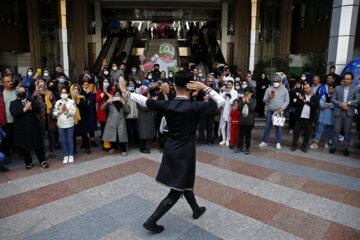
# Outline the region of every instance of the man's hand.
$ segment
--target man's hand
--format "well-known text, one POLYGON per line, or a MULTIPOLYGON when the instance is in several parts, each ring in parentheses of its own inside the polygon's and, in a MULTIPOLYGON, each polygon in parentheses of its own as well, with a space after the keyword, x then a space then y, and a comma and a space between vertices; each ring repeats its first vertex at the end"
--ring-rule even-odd
POLYGON ((190 81, 186 86, 187 89, 198 91, 202 90, 203 92, 207 87, 205 85, 200 82, 196 81, 190 81))
POLYGON ((120 75, 119 82, 119 86, 122 93, 126 94, 127 92, 126 86, 126 82, 124 78, 121 76, 120 75))
POLYGON ((340 105, 345 111, 347 107, 348 109, 348 106, 346 102, 342 102, 341 104, 340 102, 340 105))
POLYGON ((324 105, 325 108, 330 108, 330 103, 325 103, 325 107, 324 105))
POLYGON ((281 109, 277 110, 277 113, 281 115, 283 113, 283 109, 279 108, 281 109))

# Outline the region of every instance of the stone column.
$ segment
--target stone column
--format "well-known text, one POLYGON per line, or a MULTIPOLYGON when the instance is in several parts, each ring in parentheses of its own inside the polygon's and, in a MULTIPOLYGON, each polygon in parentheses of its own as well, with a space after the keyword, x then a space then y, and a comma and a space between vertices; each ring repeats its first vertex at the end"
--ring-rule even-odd
POLYGON ((259 24, 259 18, 260 0, 251 0, 251 21, 250 40, 250 47, 249 66, 249 70, 253 72, 255 65, 257 61, 257 50, 258 44, 259 30, 258 32, 259 24))
POLYGON ((224 3, 226 2, 222 3, 222 8, 221 27, 221 32, 222 30, 221 37, 221 50, 223 55, 226 60, 227 58, 227 43, 230 42, 230 38, 227 33, 228 31, 228 3, 224 3))
POLYGON ((27 3, 27 10, 28 26, 29 40, 29 44, 31 60, 31 65, 34 69, 36 72, 36 69, 41 68, 41 57, 39 32, 38 5, 38 0, 27 0, 26 5, 27 3))
POLYGON ((351 61, 353 57, 354 46, 356 27, 358 14, 359 4, 359 0, 333 0, 333 6, 331 23, 329 44, 328 57, 328 66, 335 65, 337 74, 341 74, 347 63, 351 61))
POLYGON ((58 0, 58 30, 59 42, 60 60, 60 64, 63 66, 64 72, 68 77, 69 75, 69 65, 68 44, 67 28, 66 19, 66 0, 58 0))
POLYGON ((292 17, 293 1, 294 0, 282 0, 281 21, 280 42, 280 55, 283 59, 288 58, 290 54, 291 38, 292 17))
POLYGON ((96 32, 95 38, 96 48, 96 56, 97 58, 102 48, 102 24, 101 7, 101 0, 96 0, 94 4, 95 4, 95 12, 96 32))

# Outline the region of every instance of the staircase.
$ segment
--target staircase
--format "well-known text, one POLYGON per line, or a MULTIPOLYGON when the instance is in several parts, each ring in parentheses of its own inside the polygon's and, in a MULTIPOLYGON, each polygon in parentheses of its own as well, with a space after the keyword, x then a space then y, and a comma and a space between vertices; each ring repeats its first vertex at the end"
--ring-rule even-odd
POLYGON ((146 58, 145 62, 150 62, 152 57, 156 54, 160 55, 159 54, 159 49, 161 44, 164 43, 169 43, 173 45, 175 49, 175 53, 174 60, 178 60, 179 52, 178 54, 177 41, 176 39, 150 39, 148 45, 148 47, 146 51, 146 58))

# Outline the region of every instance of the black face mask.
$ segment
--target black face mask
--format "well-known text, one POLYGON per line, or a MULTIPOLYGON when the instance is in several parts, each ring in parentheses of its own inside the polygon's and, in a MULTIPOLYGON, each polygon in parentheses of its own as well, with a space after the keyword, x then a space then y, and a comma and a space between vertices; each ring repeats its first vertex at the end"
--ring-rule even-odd
POLYGON ((19 91, 18 96, 20 99, 25 99, 26 97, 26 92, 20 92, 19 91))
POLYGON ((214 87, 214 84, 209 84, 209 87, 212 88, 214 87))

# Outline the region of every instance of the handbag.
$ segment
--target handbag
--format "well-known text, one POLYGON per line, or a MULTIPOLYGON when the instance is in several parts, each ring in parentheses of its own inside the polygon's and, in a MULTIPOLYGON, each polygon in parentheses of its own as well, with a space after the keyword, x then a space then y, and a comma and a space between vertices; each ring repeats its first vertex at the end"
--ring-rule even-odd
POLYGON ((285 117, 284 117, 280 114, 279 114, 276 112, 274 112, 272 116, 272 122, 274 126, 278 126, 283 127, 285 123, 285 117))

